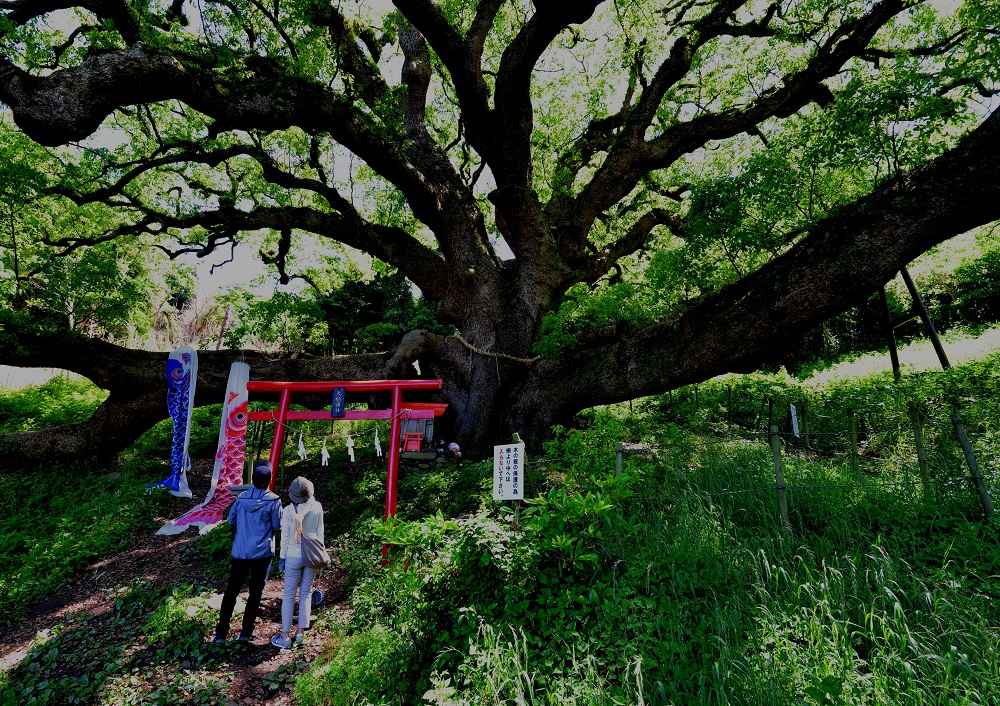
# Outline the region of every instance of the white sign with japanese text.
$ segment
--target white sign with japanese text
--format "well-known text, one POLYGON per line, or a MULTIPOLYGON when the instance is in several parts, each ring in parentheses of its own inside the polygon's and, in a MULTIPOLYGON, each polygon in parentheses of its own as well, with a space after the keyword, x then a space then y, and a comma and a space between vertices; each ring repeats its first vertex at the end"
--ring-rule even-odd
POLYGON ((525 458, 525 445, 523 442, 497 446, 494 447, 494 473, 493 500, 518 500, 523 499, 523 482, 525 458))

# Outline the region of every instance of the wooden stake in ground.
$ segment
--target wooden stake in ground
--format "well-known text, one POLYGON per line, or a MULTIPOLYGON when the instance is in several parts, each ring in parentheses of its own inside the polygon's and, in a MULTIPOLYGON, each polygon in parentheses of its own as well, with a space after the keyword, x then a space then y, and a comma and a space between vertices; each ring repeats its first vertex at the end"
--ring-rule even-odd
POLYGON ((952 412, 951 417, 957 435, 965 455, 972 479, 975 485, 984 511, 988 519, 992 519, 994 512, 991 500, 984 484, 982 475, 964 428, 964 424, 958 412, 952 412))
POLYGON ((777 425, 771 425, 770 430, 770 440, 773 456, 777 495, 783 528, 787 531, 791 530, 788 514, 786 487, 784 483, 782 468, 781 450, 780 446, 781 442, 777 425))

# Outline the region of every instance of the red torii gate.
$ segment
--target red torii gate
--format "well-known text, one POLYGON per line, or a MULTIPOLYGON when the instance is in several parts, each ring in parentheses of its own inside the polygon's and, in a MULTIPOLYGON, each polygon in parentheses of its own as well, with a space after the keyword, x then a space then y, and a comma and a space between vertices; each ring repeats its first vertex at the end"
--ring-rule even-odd
POLYGON ((443 382, 439 379, 427 380, 387 380, 336 382, 298 382, 248 381, 247 392, 280 392, 280 397, 278 410, 249 412, 248 421, 276 421, 269 461, 272 466, 270 489, 274 490, 279 467, 286 422, 293 420, 326 420, 330 421, 363 419, 390 420, 385 517, 396 516, 396 498, 400 444, 401 418, 414 419, 429 419, 443 414, 448 404, 402 401, 402 390, 440 390, 443 382), (347 392, 375 392, 392 391, 392 405, 390 409, 376 410, 344 410, 342 416, 333 417, 330 410, 308 411, 294 411, 289 408, 292 393, 331 393, 338 388, 342 388, 347 392))

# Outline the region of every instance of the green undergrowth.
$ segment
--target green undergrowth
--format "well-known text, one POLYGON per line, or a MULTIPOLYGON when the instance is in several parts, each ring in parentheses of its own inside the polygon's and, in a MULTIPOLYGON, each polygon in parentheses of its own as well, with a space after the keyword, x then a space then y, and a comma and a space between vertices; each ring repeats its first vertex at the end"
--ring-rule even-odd
MULTIPOLYGON (((297 474, 311 478, 326 509, 327 540, 350 573, 351 611, 330 610, 318 616, 311 638, 327 640, 314 664, 294 662, 265 677, 266 689, 293 691, 300 704, 772 704, 776 705, 1000 704, 1000 547, 995 526, 985 519, 955 437, 950 412, 960 411, 994 499, 1000 489, 1000 415, 996 410, 996 357, 941 372, 909 375, 898 384, 885 374, 815 386, 780 374, 719 379, 685 391, 580 415, 578 429, 558 429, 543 453, 529 453, 523 504, 492 502, 490 462, 406 464, 399 474, 398 519, 384 523, 385 459, 375 455, 367 429, 359 429, 354 463, 328 425, 302 426, 309 459, 298 460, 293 437, 283 458, 282 491, 297 474), (783 527, 767 421, 777 425, 788 519, 783 527), (916 463, 910 408, 916 408, 929 463, 925 479, 916 463), (849 409, 857 425, 857 458, 851 455, 849 409), (796 404, 801 436, 792 432, 789 404, 796 404), (326 438, 331 464, 320 466, 319 447, 326 438), (614 447, 627 445, 618 476, 614 447), (388 564, 378 562, 383 542, 390 547, 388 564)), ((27 657, 0 680, 1 703, 224 703, 232 655, 204 643, 214 617, 204 586, 157 588, 137 584, 116 590, 115 610, 100 616, 75 615, 37 638, 27 657)), ((166 448, 152 435, 124 455, 119 478, 93 467, 0 478, 1 532, 0 615, 17 617, 32 602, 55 592, 73 572, 124 547, 131 533, 151 529, 155 517, 176 515, 167 494, 144 495, 149 460, 166 448)), ((222 527, 188 542, 182 552, 221 580, 228 564, 231 531, 222 527)))
POLYGON ((0 389, 0 434, 45 428, 87 419, 109 394, 86 379, 59 375, 39 385, 16 390, 0 389))
POLYGON ((147 473, 125 463, 109 473, 90 465, 82 464, 74 466, 55 465, 16 473, 0 472, 0 572, 0 615, 4 624, 17 620, 28 605, 55 592, 76 572, 92 562, 112 555, 125 548, 137 531, 152 531, 154 517, 161 513, 168 500, 165 493, 146 494, 147 473))
POLYGON ((960 409, 987 477, 986 489, 997 498, 997 462, 994 359, 897 383, 880 376, 811 389, 785 377, 757 375, 702 385, 697 402, 681 394, 584 415, 582 430, 560 430, 543 454, 529 457, 526 501, 518 507, 489 500, 489 464, 476 465, 481 492, 462 514, 441 511, 421 519, 371 521, 366 540, 356 522, 338 541, 358 555, 385 541, 392 547, 388 566, 359 562, 353 566, 352 618, 297 685, 296 694, 303 704, 809 704, 1000 704, 1000 589, 1000 547, 995 526, 985 520, 951 427, 950 410, 960 409), (772 421, 792 401, 814 413, 809 445, 778 419, 789 525, 783 528, 766 423, 770 397, 772 421), (929 462, 926 487, 916 466, 908 405, 918 406, 929 462), (859 455, 852 463, 847 427, 847 408, 859 422, 859 455), (619 440, 631 445, 620 476, 616 475, 614 446, 619 440), (731 387, 744 406, 727 409, 731 387))

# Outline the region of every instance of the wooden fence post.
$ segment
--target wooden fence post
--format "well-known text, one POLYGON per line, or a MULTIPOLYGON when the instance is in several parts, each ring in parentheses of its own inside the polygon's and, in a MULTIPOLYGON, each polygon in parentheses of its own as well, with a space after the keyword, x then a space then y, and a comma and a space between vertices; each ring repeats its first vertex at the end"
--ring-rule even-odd
POLYGON ((911 427, 914 437, 918 461, 918 466, 925 497, 930 494, 931 488, 928 467, 925 450, 923 444, 919 412, 915 404, 911 402, 909 406, 909 412, 911 423, 911 427))
POLYGON ((791 531, 788 515, 786 488, 783 477, 782 468, 781 449, 780 447, 781 443, 777 425, 770 425, 770 440, 774 462, 777 495, 783 528, 787 531, 791 531))
POLYGON ((853 471, 856 476, 859 472, 859 462, 856 415, 852 407, 847 410, 848 422, 848 431, 851 448, 851 463, 853 471))
POLYGON ((958 412, 952 412, 951 418, 967 461, 971 476, 976 486, 979 497, 987 518, 992 519, 994 512, 991 500, 983 482, 983 478, 970 443, 967 437, 961 417, 958 412))
POLYGON ((623 469, 623 446, 621 442, 618 442, 616 446, 616 476, 621 476, 623 469))

